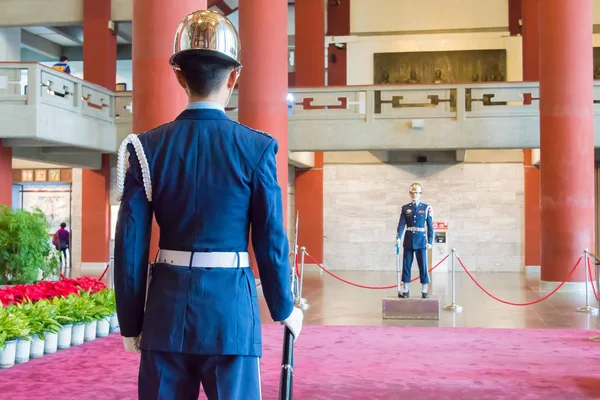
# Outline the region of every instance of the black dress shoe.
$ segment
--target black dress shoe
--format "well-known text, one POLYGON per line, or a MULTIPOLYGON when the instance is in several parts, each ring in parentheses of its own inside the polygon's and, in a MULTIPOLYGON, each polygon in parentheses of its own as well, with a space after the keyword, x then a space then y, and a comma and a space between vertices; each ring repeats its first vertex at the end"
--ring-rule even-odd
POLYGON ((398 297, 401 298, 409 298, 409 292, 402 292, 398 294, 398 297))
POLYGON ((428 293, 422 293, 422 298, 425 299, 429 298, 429 297, 428 293))

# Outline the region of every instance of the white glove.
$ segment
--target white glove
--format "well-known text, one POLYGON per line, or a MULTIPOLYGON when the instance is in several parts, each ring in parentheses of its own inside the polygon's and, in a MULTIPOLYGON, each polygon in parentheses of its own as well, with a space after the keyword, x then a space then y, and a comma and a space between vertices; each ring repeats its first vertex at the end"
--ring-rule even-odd
POLYGON ((289 317, 285 319, 282 323, 289 328, 292 333, 294 337, 294 343, 300 334, 302 328, 303 320, 303 312, 298 307, 294 307, 292 312, 289 317))
POLYGON ((123 337, 123 341, 125 349, 128 352, 137 353, 141 353, 140 349, 141 333, 139 336, 135 337, 123 337))
POLYGON ((432 245, 428 243, 426 245, 426 249, 431 249, 432 247, 432 245))

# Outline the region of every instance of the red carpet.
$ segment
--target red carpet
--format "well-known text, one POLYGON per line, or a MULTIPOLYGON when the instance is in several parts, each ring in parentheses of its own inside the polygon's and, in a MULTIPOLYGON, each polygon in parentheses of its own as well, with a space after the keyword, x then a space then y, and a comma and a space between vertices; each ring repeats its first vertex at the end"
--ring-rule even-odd
MULTIPOLYGON (((437 328, 313 326, 305 326, 296 348, 295 399, 416 399, 420 400, 447 399, 600 399, 600 344, 587 340, 596 332, 571 330, 525 330, 437 328)), ((135 399, 138 362, 140 356, 124 353, 119 335, 107 337, 0 372, 0 399, 78 399, 135 399)), ((277 399, 281 354, 282 328, 278 325, 268 325, 264 327, 265 353, 262 362, 263 399, 277 399)))

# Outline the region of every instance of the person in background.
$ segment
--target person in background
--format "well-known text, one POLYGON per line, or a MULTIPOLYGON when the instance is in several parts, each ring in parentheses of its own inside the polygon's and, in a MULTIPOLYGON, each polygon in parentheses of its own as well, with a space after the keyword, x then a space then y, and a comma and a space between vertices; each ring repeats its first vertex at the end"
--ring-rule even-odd
POLYGON ((69 246, 69 240, 70 234, 68 230, 66 230, 66 225, 64 222, 60 224, 60 228, 55 234, 53 240, 53 244, 59 252, 61 264, 62 265, 64 259, 64 266, 67 267, 67 250, 69 246))
POLYGON ((70 74, 71 72, 70 66, 68 64, 68 59, 66 56, 62 56, 59 63, 54 64, 52 68, 58 71, 63 72, 70 74))

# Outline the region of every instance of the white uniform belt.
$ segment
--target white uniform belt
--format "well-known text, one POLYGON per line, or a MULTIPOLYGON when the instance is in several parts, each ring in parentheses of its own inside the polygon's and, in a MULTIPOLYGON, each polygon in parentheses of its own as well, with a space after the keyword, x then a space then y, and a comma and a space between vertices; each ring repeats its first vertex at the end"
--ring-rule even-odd
POLYGON ((250 265, 248 252, 193 252, 168 250, 160 249, 157 260, 158 263, 166 263, 178 266, 209 268, 242 268, 251 266, 250 265))
POLYGON ((425 232, 426 229, 425 228, 413 227, 407 227, 407 230, 413 232, 425 232))

